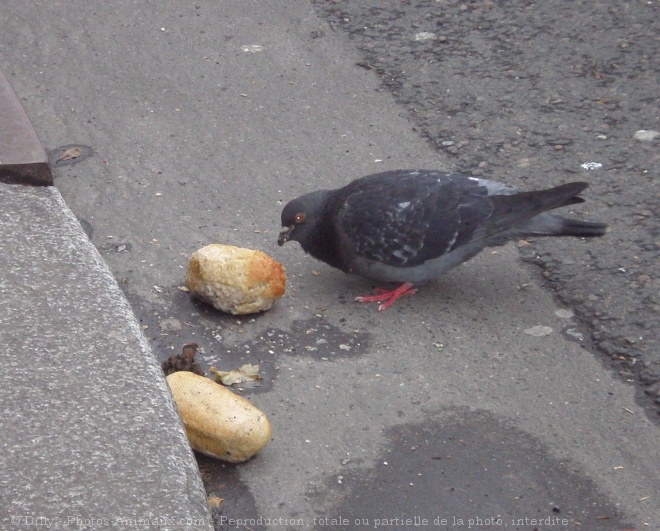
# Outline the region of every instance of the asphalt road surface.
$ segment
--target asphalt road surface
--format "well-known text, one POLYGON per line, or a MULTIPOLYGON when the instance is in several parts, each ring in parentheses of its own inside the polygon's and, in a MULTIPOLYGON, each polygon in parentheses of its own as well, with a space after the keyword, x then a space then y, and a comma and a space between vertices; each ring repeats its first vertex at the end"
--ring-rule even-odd
POLYGON ((522 251, 525 260, 544 268, 543 276, 560 301, 572 307, 586 328, 583 334, 624 377, 635 374, 644 393, 660 407, 660 308, 658 294, 660 283, 660 193, 658 189, 660 134, 652 141, 635 140, 635 131, 660 129, 660 66, 658 38, 660 12, 657 1, 636 3, 555 1, 547 2, 469 2, 436 0, 416 2, 314 2, 334 30, 346 33, 365 56, 358 66, 375 71, 384 85, 405 108, 422 136, 447 157, 452 168, 493 177, 521 187, 543 187, 560 179, 589 181, 589 205, 580 212, 612 223, 611 235, 580 253, 570 241, 541 241, 522 251))
POLYGON ((163 360, 192 340, 200 344, 199 362, 225 369, 258 362, 264 381, 239 391, 268 415, 275 430, 271 444, 249 463, 233 467, 199 456, 207 491, 225 499, 214 512, 218 529, 368 528, 637 530, 659 528, 660 454, 657 419, 658 373, 658 141, 635 140, 635 131, 658 129, 658 2, 307 2, 38 2, 4 3, 0 20, 0 63, 52 157, 57 186, 121 284, 158 356, 163 360), (340 186, 364 174, 399 168, 432 168, 473 172, 529 190, 579 179, 592 184, 575 214, 611 223, 611 233, 597 241, 538 241, 520 250, 513 245, 487 252, 384 313, 351 301, 373 284, 347 276, 305 256, 295 244, 277 248, 280 209, 290 198, 315 188, 340 186), (264 315, 237 318, 217 313, 180 290, 189 254, 210 242, 262 249, 284 263, 289 277, 287 295, 264 315), (55 162, 72 145, 81 147, 82 157, 55 162), (553 329, 541 338, 525 332, 539 325, 553 329), (584 170, 585 162, 600 162, 600 169, 584 170))

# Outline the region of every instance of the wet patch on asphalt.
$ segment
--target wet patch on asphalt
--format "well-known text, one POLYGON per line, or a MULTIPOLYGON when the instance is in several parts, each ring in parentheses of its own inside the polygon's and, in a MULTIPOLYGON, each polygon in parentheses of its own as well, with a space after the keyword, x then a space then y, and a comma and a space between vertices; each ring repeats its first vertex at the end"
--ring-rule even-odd
MULTIPOLYGON (((226 524, 227 521, 245 517, 245 515, 253 515, 258 513, 254 497, 246 486, 240 479, 240 472, 239 465, 224 463, 196 452, 194 454, 197 461, 201 476, 208 498, 217 497, 223 500, 218 507, 209 507, 214 524, 214 528, 218 531, 235 528, 226 524)), ((259 459, 258 455, 253 459, 259 459)))
POLYGON ((70 144, 59 147, 48 152, 49 163, 54 167, 75 165, 87 159, 93 155, 93 151, 90 146, 70 144))
POLYGON ((321 318, 294 321, 291 326, 291 330, 287 331, 270 328, 259 337, 258 341, 263 344, 284 354, 297 356, 304 355, 323 361, 333 361, 349 357, 353 358, 364 354, 368 351, 369 337, 367 333, 356 330, 350 331, 345 331, 321 318))
POLYGON ((264 328, 264 314, 234 316, 215 310, 212 306, 194 299, 174 286, 164 289, 163 293, 171 299, 168 309, 150 315, 149 309, 154 307, 142 297, 128 290, 130 279, 123 277, 118 280, 137 315, 141 316, 139 320, 157 358, 161 363, 174 354, 179 353, 184 344, 194 342, 200 345, 196 360, 207 374, 211 366, 224 371, 232 370, 248 363, 259 365, 259 373, 263 380, 232 386, 231 389, 239 392, 258 393, 269 391, 279 376, 279 360, 284 356, 306 357, 325 362, 330 362, 362 356, 369 351, 371 339, 369 334, 351 327, 347 319, 341 317, 337 326, 325 318, 322 313, 310 318, 291 321, 288 330, 270 326, 264 328))
MULTIPOLYGON (((510 423, 502 421, 486 411, 461 409, 452 411, 450 416, 420 424, 405 424, 384 430, 388 443, 377 462, 372 467, 366 468, 347 461, 344 472, 331 478, 324 487, 309 496, 325 509, 318 512, 319 524, 326 519, 343 519, 344 528, 373 528, 380 521, 379 527, 441 529, 593 529, 619 531, 633 526, 626 525, 626 519, 606 496, 599 492, 594 482, 567 462, 556 460, 542 444, 510 423)), ((328 527, 318 524, 317 529, 328 527)))

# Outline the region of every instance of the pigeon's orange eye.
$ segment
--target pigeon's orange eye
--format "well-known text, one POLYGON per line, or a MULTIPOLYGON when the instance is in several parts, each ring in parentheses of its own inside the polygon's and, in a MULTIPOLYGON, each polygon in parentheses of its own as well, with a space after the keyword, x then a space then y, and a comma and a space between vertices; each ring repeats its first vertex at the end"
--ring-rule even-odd
POLYGON ((305 220, 305 216, 306 217, 304 213, 297 213, 295 217, 295 222, 297 223, 301 223, 305 220))

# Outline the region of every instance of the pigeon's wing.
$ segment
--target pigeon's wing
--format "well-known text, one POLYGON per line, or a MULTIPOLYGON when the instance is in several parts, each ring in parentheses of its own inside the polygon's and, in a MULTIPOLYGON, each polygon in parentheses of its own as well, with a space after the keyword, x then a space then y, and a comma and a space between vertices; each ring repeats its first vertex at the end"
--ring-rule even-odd
POLYGON ((447 174, 447 180, 451 181, 456 195, 456 201, 452 209, 455 215, 454 236, 446 248, 442 249, 446 243, 444 238, 438 240, 437 235, 445 231, 445 221, 446 213, 442 208, 435 212, 430 221, 424 244, 417 257, 418 264, 455 250, 477 239, 480 230, 493 216, 495 208, 490 196, 494 193, 499 194, 515 194, 515 190, 500 183, 458 174, 447 174))
MULTIPOLYGON (((455 239, 448 252, 456 250, 462 246, 481 242, 484 246, 504 244, 514 233, 515 229, 543 213, 549 210, 583 202, 577 195, 587 187, 587 183, 577 182, 560 185, 550 189, 530 192, 520 192, 503 184, 474 177, 451 175, 450 177, 458 189, 458 204, 456 208, 458 215, 458 225, 455 239)), ((433 254, 425 256, 424 251, 434 252, 432 243, 435 232, 442 227, 442 219, 433 219, 428 231, 428 236, 419 258, 424 259, 434 258, 433 254)))
POLYGON ((457 245, 470 240, 475 230, 492 212, 492 205, 488 199, 488 190, 476 180, 471 181, 466 177, 436 172, 388 172, 355 181, 341 191, 335 198, 335 226, 348 262, 354 256, 371 260, 395 267, 412 267, 447 253, 457 245))
POLYGON ((348 264, 355 258, 363 258, 396 267, 414 267, 470 244, 471 254, 477 253, 480 241, 482 246, 503 244, 511 235, 513 229, 546 211, 583 201, 577 195, 586 187, 586 183, 571 183, 540 191, 521 192, 502 184, 474 177, 428 171, 388 172, 359 179, 339 191, 333 198, 331 209, 343 263, 348 264))

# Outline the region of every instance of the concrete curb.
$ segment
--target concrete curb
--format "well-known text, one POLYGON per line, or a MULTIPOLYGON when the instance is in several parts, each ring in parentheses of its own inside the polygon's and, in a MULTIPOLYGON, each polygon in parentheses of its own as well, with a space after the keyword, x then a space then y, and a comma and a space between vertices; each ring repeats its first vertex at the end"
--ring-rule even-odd
POLYGON ((0 425, 0 528, 26 529, 35 525, 47 525, 51 529, 80 529, 118 527, 173 529, 212 529, 203 486, 192 453, 165 380, 128 303, 95 247, 91 244, 57 190, 51 187, 25 187, 0 184, 0 296, 4 305, 0 318, 0 341, 5 349, 4 366, 0 376, 0 425))

